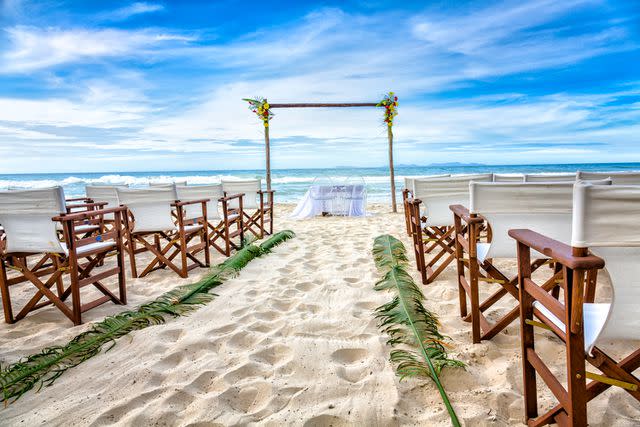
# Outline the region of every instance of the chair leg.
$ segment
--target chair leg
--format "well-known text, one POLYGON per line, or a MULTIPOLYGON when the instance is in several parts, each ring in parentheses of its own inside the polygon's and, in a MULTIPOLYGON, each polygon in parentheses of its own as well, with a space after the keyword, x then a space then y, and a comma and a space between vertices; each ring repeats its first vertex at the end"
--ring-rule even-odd
POLYGON ((7 262, 7 258, 0 258, 0 290, 2 299, 5 322, 10 324, 14 323, 14 319, 10 297, 6 267, 5 263, 7 262))
POLYGON ((463 238, 461 230, 462 230, 461 219, 456 215, 454 215, 454 225, 455 233, 454 231, 455 248, 457 272, 457 277, 459 297, 460 315, 463 319, 468 315, 467 304, 466 292, 461 282, 461 277, 464 277, 465 273, 464 256, 463 247, 458 239, 463 238))
POLYGON ((75 325, 80 325, 82 322, 81 318, 82 308, 80 296, 79 278, 78 265, 78 259, 74 256, 72 251, 70 251, 70 255, 67 259, 69 269, 70 283, 72 302, 72 312, 73 316, 72 320, 75 325))

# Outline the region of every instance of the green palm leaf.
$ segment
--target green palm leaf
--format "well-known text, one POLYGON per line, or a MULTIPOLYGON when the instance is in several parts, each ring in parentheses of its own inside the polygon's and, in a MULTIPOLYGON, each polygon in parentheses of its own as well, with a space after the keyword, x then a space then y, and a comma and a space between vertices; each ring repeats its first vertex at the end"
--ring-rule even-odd
POLYGON ((389 336, 387 343, 393 347, 404 346, 391 351, 389 360, 396 365, 396 371, 401 379, 421 376, 431 378, 437 386, 454 426, 459 426, 460 424, 444 388, 439 379, 439 374, 444 367, 464 367, 462 362, 448 358, 443 342, 446 338, 438 331, 439 323, 437 317, 422 305, 425 298, 422 292, 405 269, 408 262, 404 245, 397 239, 387 234, 376 238, 374 242, 373 252, 374 260, 378 268, 386 272, 373 288, 379 291, 386 290, 396 294, 392 300, 376 309, 376 314, 381 330, 389 336))
POLYGON ((100 353, 104 347, 105 353, 115 346, 117 339, 133 331, 165 323, 169 317, 183 316, 214 299, 215 295, 208 292, 237 273, 255 258, 268 253, 276 246, 292 238, 295 234, 289 230, 275 234, 258 246, 251 244, 245 246, 222 263, 212 268, 208 275, 196 283, 180 286, 133 310, 123 312, 105 319, 92 325, 91 329, 77 336, 64 346, 55 346, 46 348, 11 365, 0 368, 0 386, 2 393, 0 400, 7 402, 16 400, 25 393, 35 387, 49 386, 66 371, 100 353))

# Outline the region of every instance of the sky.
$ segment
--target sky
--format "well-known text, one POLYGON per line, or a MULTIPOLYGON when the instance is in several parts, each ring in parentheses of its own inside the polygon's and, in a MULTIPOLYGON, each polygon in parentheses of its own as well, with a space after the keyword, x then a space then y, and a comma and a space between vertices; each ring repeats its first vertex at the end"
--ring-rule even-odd
MULTIPOLYGON (((397 1, 367 0, 323 1, 128 1, 0 0, 0 173, 258 169, 264 166, 263 127, 241 98, 264 96, 271 102, 377 102, 390 90, 399 96, 399 113, 394 126, 396 164, 424 164, 448 162, 499 164, 524 164, 640 161, 640 0, 397 1)), ((383 166, 387 161, 387 139, 381 108, 276 110, 270 126, 273 169, 345 166, 383 166)))

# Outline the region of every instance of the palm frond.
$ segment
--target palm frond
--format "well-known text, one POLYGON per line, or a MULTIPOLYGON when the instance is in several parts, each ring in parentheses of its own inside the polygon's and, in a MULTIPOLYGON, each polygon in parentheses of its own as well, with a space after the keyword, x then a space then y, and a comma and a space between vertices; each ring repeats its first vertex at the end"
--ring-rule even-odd
POLYGON ((384 235, 375 239, 373 251, 375 262, 380 269, 386 269, 386 274, 375 284, 374 289, 380 291, 386 290, 396 294, 390 302, 379 307, 375 310, 380 329, 390 337, 386 343, 395 348, 390 352, 390 361, 396 365, 396 371, 400 378, 427 377, 434 381, 446 406, 453 425, 460 426, 459 421, 444 389, 439 379, 439 374, 444 367, 464 367, 463 362, 448 358, 443 342, 447 339, 438 330, 439 322, 436 316, 424 307, 423 303, 425 296, 405 269, 407 262, 406 251, 402 242, 392 236, 384 235))
POLYGON ((259 246, 251 244, 243 247, 235 254, 211 269, 207 276, 195 283, 180 286, 133 310, 120 313, 93 324, 89 330, 77 336, 65 345, 46 348, 11 365, 0 368, 0 386, 2 393, 0 400, 7 402, 16 400, 25 393, 35 387, 49 386, 66 371, 100 353, 102 349, 106 352, 115 346, 117 339, 134 331, 165 323, 169 318, 186 315, 214 299, 215 295, 208 292, 237 273, 255 258, 268 253, 276 246, 293 237, 294 232, 284 231, 273 235, 259 246))
POLYGON ((386 269, 396 265, 405 265, 408 261, 405 249, 401 241, 390 235, 382 235, 377 237, 374 241, 373 251, 372 251, 375 263, 379 270, 386 269))

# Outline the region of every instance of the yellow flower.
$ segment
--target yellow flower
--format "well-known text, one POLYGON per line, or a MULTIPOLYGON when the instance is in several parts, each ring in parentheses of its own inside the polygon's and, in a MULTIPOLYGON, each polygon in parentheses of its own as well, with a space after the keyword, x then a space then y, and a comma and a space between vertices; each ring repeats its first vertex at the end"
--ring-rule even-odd
POLYGON ((268 121, 267 123, 265 120, 264 125, 264 127, 269 127, 268 121))
POLYGON ((263 108, 267 110, 271 107, 270 106, 269 104, 265 102, 263 105, 263 108))

